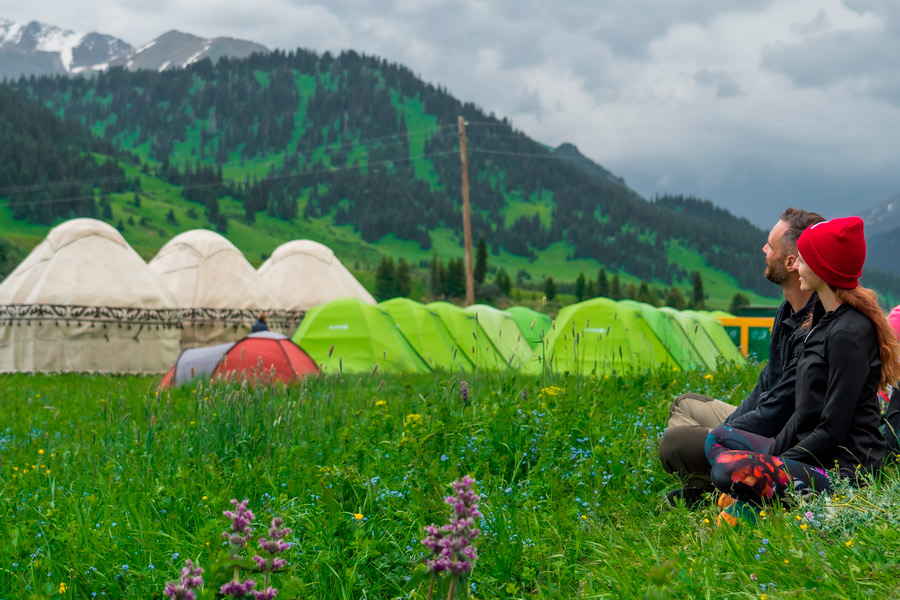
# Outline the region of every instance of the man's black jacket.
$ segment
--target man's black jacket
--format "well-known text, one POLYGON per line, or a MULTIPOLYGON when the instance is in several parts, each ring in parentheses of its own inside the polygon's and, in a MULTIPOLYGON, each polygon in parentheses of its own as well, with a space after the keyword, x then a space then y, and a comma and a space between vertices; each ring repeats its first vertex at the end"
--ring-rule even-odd
POLYGON ((800 326, 809 314, 813 312, 813 323, 817 323, 825 311, 815 292, 804 307, 793 313, 790 303, 786 301, 780 306, 775 318, 770 342, 768 362, 760 374, 757 384, 748 396, 726 420, 725 425, 767 437, 775 437, 789 420, 794 411, 795 405, 794 401, 797 363, 803 348, 804 339, 808 330, 801 330, 800 326))

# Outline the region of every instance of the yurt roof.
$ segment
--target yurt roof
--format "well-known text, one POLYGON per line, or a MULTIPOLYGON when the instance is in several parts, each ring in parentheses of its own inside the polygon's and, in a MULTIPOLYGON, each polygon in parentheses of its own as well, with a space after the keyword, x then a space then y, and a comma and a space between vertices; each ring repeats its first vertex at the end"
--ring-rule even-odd
POLYGON ((162 247, 149 264, 150 269, 164 285, 174 293, 185 308, 269 309, 273 303, 268 286, 240 251, 229 241, 219 234, 208 230, 191 230, 179 234, 162 247))
POLYGON ((259 273, 268 284, 276 301, 276 308, 288 310, 306 310, 343 297, 353 297, 374 305, 376 300, 356 279, 327 246, 311 240, 294 240, 281 245, 274 251, 272 255, 259 269, 259 273))
POLYGON ((154 277, 144 261, 131 247, 115 228, 101 221, 87 218, 77 218, 65 222, 52 229, 47 236, 0 285, 0 305, 32 304, 178 309, 180 305, 176 297, 154 277))

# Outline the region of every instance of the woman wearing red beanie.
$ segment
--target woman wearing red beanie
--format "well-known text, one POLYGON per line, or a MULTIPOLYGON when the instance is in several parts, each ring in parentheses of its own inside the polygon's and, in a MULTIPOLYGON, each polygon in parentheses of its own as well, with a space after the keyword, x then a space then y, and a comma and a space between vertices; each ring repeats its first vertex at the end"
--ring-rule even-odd
POLYGON ((806 323, 809 330, 797 368, 794 414, 774 440, 723 426, 712 431, 707 441, 707 455, 712 467, 712 481, 721 491, 740 501, 727 508, 719 519, 734 524, 736 515, 753 517, 753 507, 776 496, 781 497, 791 488, 798 492, 829 491, 835 474, 862 484, 861 476, 879 471, 888 446, 878 428, 882 417, 876 391, 900 380, 900 344, 880 308, 875 293, 858 285, 866 253, 862 219, 850 217, 822 222, 805 230, 798 240, 799 257, 795 267, 800 276, 801 289, 817 293, 827 312, 816 324, 806 323))

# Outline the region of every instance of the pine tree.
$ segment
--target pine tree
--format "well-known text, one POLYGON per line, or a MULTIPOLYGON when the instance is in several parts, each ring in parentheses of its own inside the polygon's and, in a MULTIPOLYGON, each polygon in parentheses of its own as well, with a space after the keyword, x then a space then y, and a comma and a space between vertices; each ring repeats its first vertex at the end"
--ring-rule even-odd
POLYGON ((750 304, 749 298, 745 295, 739 292, 734 294, 728 311, 732 314, 737 315, 741 308, 750 304))
POLYGON ((679 289, 673 286, 669 290, 664 302, 666 306, 679 310, 683 310, 685 307, 685 299, 679 289))
MULTIPOLYGON (((612 283, 609 287, 609 292, 607 295, 610 299, 618 301, 622 299, 622 292, 620 279, 617 273, 613 278, 612 283)), ((602 272, 601 274, 606 275, 602 272)))
POLYGON ((585 292, 585 298, 590 299, 596 297, 595 287, 593 280, 588 280, 586 285, 585 292))
POLYGON ((486 243, 484 238, 482 235, 478 240, 476 252, 476 259, 473 272, 474 280, 479 285, 484 283, 485 278, 488 268, 488 255, 486 243))
POLYGON ((395 277, 395 295, 401 297, 410 297, 412 287, 411 280, 411 276, 409 266, 403 258, 400 258, 397 267, 395 277))
POLYGON ((576 280, 575 285, 574 293, 577 301, 580 302, 585 299, 586 288, 586 284, 585 277, 583 272, 581 272, 576 280))
POLYGON ((505 269, 501 268, 498 271, 495 277, 495 282, 501 294, 505 296, 509 296, 511 291, 511 280, 505 269))
POLYGON ((375 281, 376 290, 374 295, 380 300, 386 300, 394 297, 394 293, 396 288, 395 277, 395 269, 393 259, 387 256, 383 256, 381 262, 376 270, 375 281))
POLYGON ((692 279, 693 290, 692 293, 692 308, 696 310, 701 310, 705 308, 705 300, 704 302, 705 295, 703 285, 702 277, 698 270, 693 272, 692 279))
POLYGON ((464 264, 462 259, 451 259, 447 265, 447 271, 444 292, 446 297, 464 298, 466 290, 465 285, 465 273, 464 264))
POLYGON ((638 294, 636 285, 633 282, 628 285, 626 289, 625 298, 630 299, 636 299, 638 294))
POLYGON ((611 291, 606 271, 601 268, 598 277, 596 289, 595 291, 597 296, 602 297, 611 297, 611 291))
POLYGON ((544 295, 548 301, 554 300, 556 296, 556 290, 554 282, 552 277, 548 277, 545 281, 544 288, 544 295))
POLYGON ((636 299, 640 302, 650 304, 654 304, 653 299, 651 295, 649 287, 646 281, 642 281, 638 289, 636 299))
POLYGON ((444 283, 444 268, 439 257, 435 254, 431 262, 430 273, 430 290, 433 298, 438 298, 443 295, 444 283))

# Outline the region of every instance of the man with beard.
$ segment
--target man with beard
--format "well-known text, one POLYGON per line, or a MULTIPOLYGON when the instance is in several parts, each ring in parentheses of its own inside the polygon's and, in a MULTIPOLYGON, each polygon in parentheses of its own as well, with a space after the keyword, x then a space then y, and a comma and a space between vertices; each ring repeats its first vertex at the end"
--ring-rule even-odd
POLYGON ((785 300, 776 313, 769 348, 769 359, 751 393, 737 406, 697 393, 686 393, 676 398, 670 410, 667 429, 660 440, 658 451, 660 460, 666 471, 682 478, 686 486, 667 493, 667 498, 674 506, 680 500, 690 507, 703 503, 705 494, 714 490, 710 480, 710 467, 703 450, 710 430, 723 424, 764 436, 773 437, 779 433, 794 411, 794 389, 796 377, 796 363, 802 350, 806 330, 798 328, 811 312, 815 322, 825 311, 814 293, 801 290, 797 271, 788 270, 797 259, 797 240, 805 228, 825 220, 816 213, 788 207, 770 232, 763 248, 766 262, 765 277, 770 281, 781 286, 785 300))

